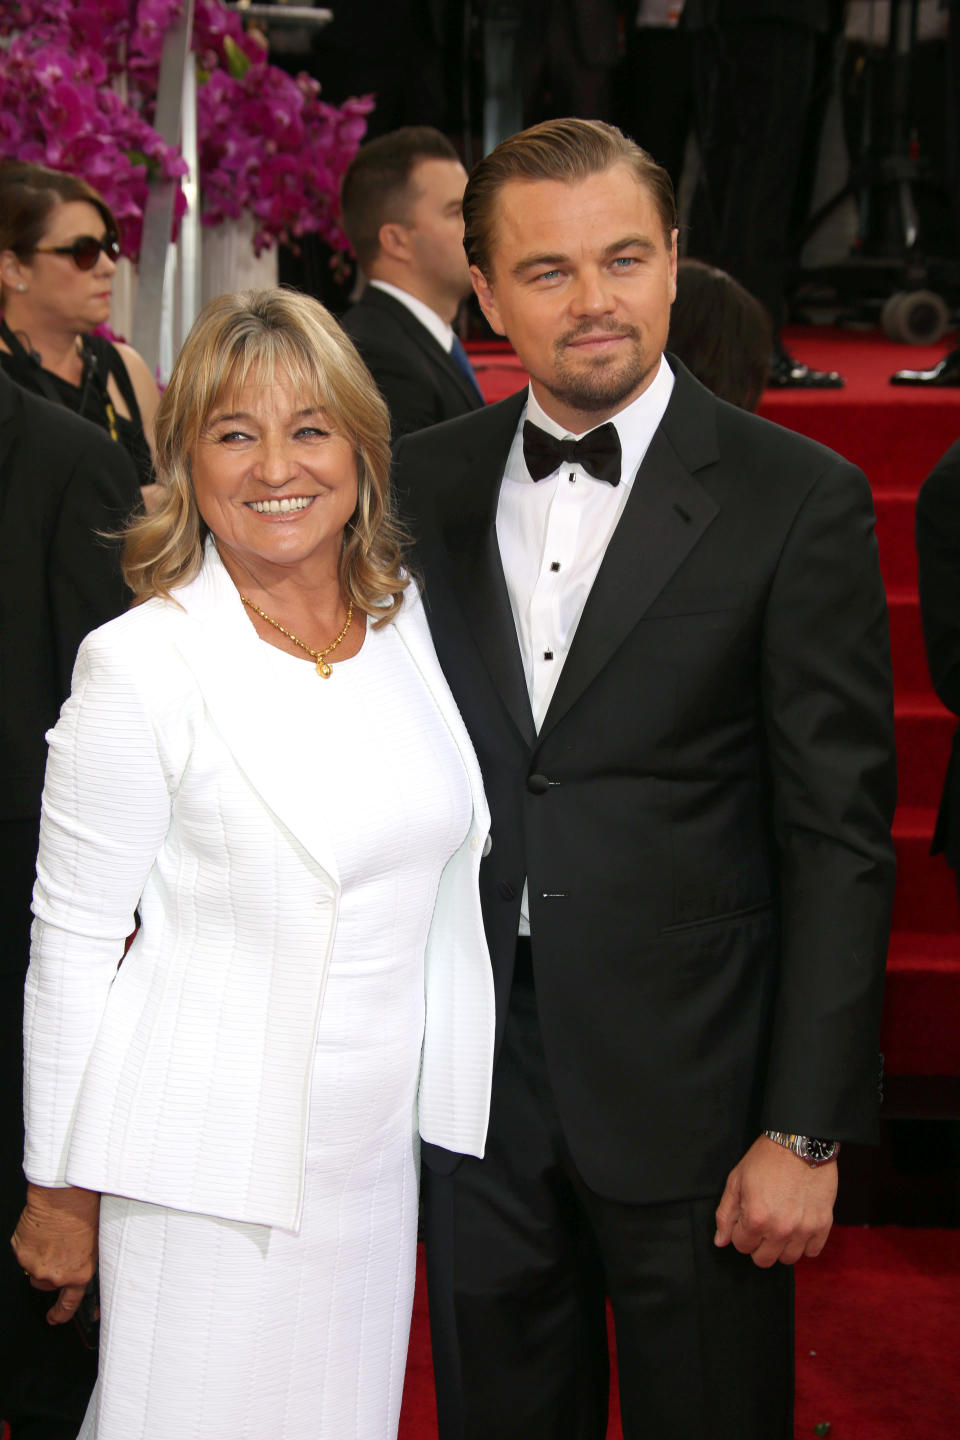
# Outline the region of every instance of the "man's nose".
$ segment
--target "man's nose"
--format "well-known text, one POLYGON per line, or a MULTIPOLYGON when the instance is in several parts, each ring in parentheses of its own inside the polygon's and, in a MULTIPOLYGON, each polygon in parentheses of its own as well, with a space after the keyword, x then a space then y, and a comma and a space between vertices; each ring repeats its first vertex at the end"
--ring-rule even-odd
POLYGON ((613 289, 599 270, 589 270, 578 275, 571 295, 571 311, 579 315, 599 315, 609 313, 614 307, 613 289))

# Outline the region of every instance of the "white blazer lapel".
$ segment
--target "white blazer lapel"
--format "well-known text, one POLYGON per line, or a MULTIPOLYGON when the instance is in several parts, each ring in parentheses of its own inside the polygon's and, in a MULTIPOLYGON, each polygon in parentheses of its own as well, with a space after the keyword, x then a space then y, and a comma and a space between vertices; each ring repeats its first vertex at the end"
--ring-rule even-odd
POLYGON ((202 571, 194 581, 175 592, 175 599, 187 613, 174 641, 194 676, 211 721, 263 802, 336 884, 340 884, 336 861, 322 806, 318 807, 316 788, 304 782, 304 767, 315 768, 319 760, 289 716, 279 714, 269 688, 262 683, 259 665, 260 642, 212 541, 208 539, 202 571))
POLYGON ((484 837, 488 834, 490 819, 479 764, 467 731, 436 655, 420 596, 411 584, 405 593, 403 606, 395 621, 398 634, 406 646, 448 727, 459 749, 469 780, 474 812, 474 825, 484 837))

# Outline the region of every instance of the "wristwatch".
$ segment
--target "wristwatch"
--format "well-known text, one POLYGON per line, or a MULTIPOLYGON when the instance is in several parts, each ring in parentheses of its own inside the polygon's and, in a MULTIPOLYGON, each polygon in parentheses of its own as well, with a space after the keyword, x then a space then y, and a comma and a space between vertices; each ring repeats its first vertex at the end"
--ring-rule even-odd
POLYGON ((835 1159, 840 1149, 840 1141, 812 1137, 766 1129, 764 1134, 773 1141, 789 1149, 812 1167, 819 1167, 835 1159))

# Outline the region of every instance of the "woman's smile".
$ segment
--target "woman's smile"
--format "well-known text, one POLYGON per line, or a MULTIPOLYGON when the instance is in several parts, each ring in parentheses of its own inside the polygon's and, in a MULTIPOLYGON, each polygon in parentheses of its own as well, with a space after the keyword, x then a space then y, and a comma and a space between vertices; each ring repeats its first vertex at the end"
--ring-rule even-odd
POLYGON ((317 496, 289 496, 280 498, 273 497, 262 500, 251 501, 245 502, 246 506, 258 513, 274 515, 303 511, 312 504, 317 496))

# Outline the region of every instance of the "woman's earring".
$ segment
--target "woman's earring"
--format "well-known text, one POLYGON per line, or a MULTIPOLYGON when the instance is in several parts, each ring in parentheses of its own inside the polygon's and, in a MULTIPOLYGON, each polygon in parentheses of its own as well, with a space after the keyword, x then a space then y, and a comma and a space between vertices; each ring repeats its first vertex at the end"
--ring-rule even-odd
POLYGON ((18 284, 17 289, 20 294, 26 292, 27 287, 25 283, 22 282, 18 284))

